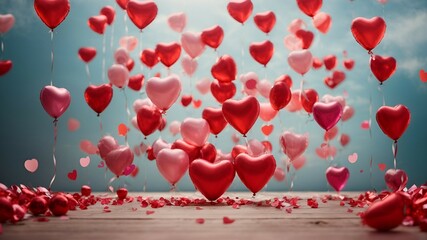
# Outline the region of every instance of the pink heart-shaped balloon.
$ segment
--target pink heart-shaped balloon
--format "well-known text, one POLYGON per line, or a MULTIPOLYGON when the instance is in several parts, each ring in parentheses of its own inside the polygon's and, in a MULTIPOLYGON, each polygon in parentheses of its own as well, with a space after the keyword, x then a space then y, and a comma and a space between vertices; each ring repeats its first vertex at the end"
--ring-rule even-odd
POLYGON ((123 173, 126 168, 132 164, 134 157, 133 153, 130 148, 131 147, 125 146, 120 146, 120 147, 109 152, 104 159, 108 169, 118 177, 123 173))
POLYGON ((306 161, 306 157, 302 155, 296 158, 291 161, 292 166, 296 169, 294 170, 298 170, 300 169, 305 165, 306 161))
POLYGON ((388 188, 394 192, 399 191, 405 188, 407 183, 408 179, 407 175, 405 171, 400 169, 390 169, 386 171, 384 178, 388 188))
POLYGON ((292 92, 290 101, 289 102, 286 106, 285 109, 290 112, 296 112, 304 108, 301 102, 301 95, 300 90, 296 90, 292 92))
POLYGON ((259 81, 256 86, 259 93, 264 97, 268 99, 269 97, 270 91, 272 87, 273 86, 271 82, 266 79, 262 79, 264 80, 259 81))
POLYGON ((326 171, 326 177, 329 184, 338 192, 342 190, 345 186, 350 176, 350 173, 347 167, 339 167, 341 168, 335 167, 328 167, 326 171))
POLYGON ((91 160, 89 156, 87 156, 83 158, 80 158, 80 162, 79 160, 81 166, 84 168, 88 166, 89 166, 91 160))
POLYGON ((288 62, 291 68, 296 72, 302 75, 303 75, 309 71, 312 65, 312 59, 313 57, 310 51, 305 49, 306 50, 300 50, 292 51, 288 56, 288 62))
POLYGON ((315 151, 318 157, 322 158, 320 159, 325 159, 325 160, 329 158, 330 157, 335 157, 336 155, 336 147, 332 146, 329 146, 325 144, 320 147, 315 149, 315 151))
POLYGON ((176 32, 181 33, 185 27, 187 22, 187 17, 185 13, 183 12, 179 12, 177 13, 172 14, 167 18, 167 22, 169 26, 172 30, 176 32))
POLYGON ((301 19, 296 19, 292 20, 290 24, 288 26, 288 31, 294 35, 298 30, 302 29, 306 29, 306 25, 304 21, 301 19))
POLYGON ((129 70, 124 66, 120 64, 113 64, 108 70, 108 77, 111 84, 119 88, 122 88, 127 86, 129 79, 129 70))
POLYGON ((189 164, 189 159, 187 153, 180 149, 162 149, 157 155, 156 164, 159 171, 164 178, 170 183, 174 186, 182 177, 186 172, 188 168, 189 164))
POLYGON ((183 69, 186 74, 191 77, 197 69, 198 65, 197 61, 193 59, 186 55, 182 58, 181 63, 183 69))
POLYGON ((273 109, 270 103, 268 102, 264 102, 266 103, 260 103, 260 113, 259 115, 262 120, 266 122, 268 122, 274 119, 276 116, 278 112, 277 110, 273 109))
POLYGON ((166 141, 160 138, 155 141, 154 141, 152 145, 153 153, 154 157, 157 157, 157 154, 162 150, 166 148, 169 149, 171 148, 171 144, 166 142, 166 141))
POLYGON ((265 152, 265 148, 263 144, 259 141, 256 139, 251 139, 250 141, 249 139, 247 146, 247 150, 248 154, 254 157, 260 156, 261 155, 265 152))
POLYGON ((32 173, 34 173, 38 168, 38 160, 36 159, 29 159, 24 162, 24 166, 26 170, 32 173))
POLYGON ((201 33, 186 32, 181 35, 181 44, 185 52, 193 59, 201 55, 205 49, 205 45, 202 41, 201 37, 201 33))
POLYGON ((200 80, 196 83, 196 87, 199 92, 203 95, 207 94, 210 90, 211 80, 208 78, 204 78, 200 80))
POLYGON ((343 122, 349 120, 354 114, 354 108, 350 106, 345 106, 343 110, 342 118, 341 119, 343 122))
POLYGON ((291 51, 301 50, 303 45, 303 44, 302 40, 294 35, 287 35, 284 39, 284 44, 287 49, 291 51))
POLYGON ((0 14, 0 35, 3 35, 9 31, 13 26, 15 22, 15 19, 13 15, 11 14, 6 14, 4 15, 0 14))
POLYGON ((202 147, 206 142, 209 136, 210 132, 210 128, 208 123, 205 119, 201 118, 186 118, 181 124, 181 134, 184 141, 194 146, 198 147, 202 147))
POLYGON ((282 148, 284 153, 292 160, 297 158, 303 154, 307 148, 308 146, 308 134, 296 134, 291 132, 285 131, 280 137, 280 144, 282 148))
POLYGON ((106 156, 112 151, 120 147, 117 141, 111 136, 103 136, 99 141, 97 147, 98 145, 99 154, 101 158, 105 160, 106 156))
POLYGON ((316 121, 321 127, 327 131, 336 125, 341 118, 342 114, 342 107, 340 103, 338 102, 324 103, 320 102, 316 102, 313 106, 313 116, 316 121))
POLYGON ((175 103, 179 96, 182 88, 180 79, 177 75, 173 74, 165 78, 160 78, 154 77, 149 79, 146 84, 146 92, 149 99, 160 109, 165 111, 171 107, 175 103))
POLYGON ((55 119, 59 118, 67 109, 69 106, 71 101, 71 97, 70 93, 67 89, 63 88, 58 88, 54 86, 46 86, 41 90, 40 95, 40 100, 42 105, 44 109, 49 115, 55 119))
POLYGON ((130 52, 134 50, 137 47, 138 43, 138 39, 136 37, 132 36, 125 36, 120 39, 119 44, 120 46, 130 52))

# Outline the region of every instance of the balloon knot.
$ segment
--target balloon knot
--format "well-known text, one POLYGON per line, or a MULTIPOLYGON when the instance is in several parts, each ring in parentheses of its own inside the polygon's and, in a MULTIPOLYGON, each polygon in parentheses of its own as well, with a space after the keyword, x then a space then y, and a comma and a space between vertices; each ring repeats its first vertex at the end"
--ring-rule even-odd
POLYGON ((247 138, 246 134, 243 134, 243 137, 246 138, 247 138))
POLYGON ((100 117, 100 113, 97 113, 97 117, 100 117))
POLYGON ((215 134, 215 138, 218 138, 217 134, 216 136, 215 134))
POLYGON ((147 137, 145 135, 144 140, 147 140, 147 137))

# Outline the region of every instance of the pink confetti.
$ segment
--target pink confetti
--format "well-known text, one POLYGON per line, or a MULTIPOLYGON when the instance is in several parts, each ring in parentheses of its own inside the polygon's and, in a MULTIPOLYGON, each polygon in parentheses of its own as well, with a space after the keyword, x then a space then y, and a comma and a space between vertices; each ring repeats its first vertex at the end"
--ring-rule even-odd
POLYGON ((70 118, 68 121, 68 131, 72 132, 76 131, 80 128, 80 124, 79 120, 78 120, 74 118, 70 118))
POLYGON ((29 159, 24 162, 24 166, 26 170, 32 173, 34 173, 38 168, 38 160, 36 159, 29 159))
POLYGON ((100 162, 97 167, 100 168, 104 168, 105 164, 104 161, 100 161, 100 162))
POLYGON ((196 221, 196 223, 200 224, 204 224, 205 220, 206 219, 200 218, 198 218, 194 221, 196 221))
POLYGON ((354 153, 348 156, 348 161, 353 164, 357 162, 358 158, 358 154, 356 153, 354 153))
POLYGON ((137 211, 137 208, 133 207, 130 209, 133 211, 137 211))
POLYGON ((228 217, 223 217, 223 223, 226 224, 232 224, 235 220, 236 219, 232 219, 228 217))
POLYGON ((379 162, 378 167, 381 171, 384 171, 386 168, 387 167, 386 164, 382 163, 380 163, 379 162))
POLYGON ((147 210, 146 213, 146 215, 151 215, 155 213, 155 211, 151 210, 147 210))
POLYGON ((361 126, 360 124, 361 129, 366 130, 368 130, 370 127, 370 121, 368 120, 364 120, 366 121, 362 121, 361 126))
POLYGON ((240 207, 240 205, 236 203, 235 202, 232 206, 232 208, 237 209, 241 208, 240 207))
POLYGON ((136 166, 133 164, 132 164, 126 168, 123 173, 123 175, 127 176, 129 175, 135 170, 136 166))
POLYGON ((91 160, 89 156, 87 156, 83 158, 80 158, 80 164, 83 168, 87 168, 85 167, 89 166, 91 160))

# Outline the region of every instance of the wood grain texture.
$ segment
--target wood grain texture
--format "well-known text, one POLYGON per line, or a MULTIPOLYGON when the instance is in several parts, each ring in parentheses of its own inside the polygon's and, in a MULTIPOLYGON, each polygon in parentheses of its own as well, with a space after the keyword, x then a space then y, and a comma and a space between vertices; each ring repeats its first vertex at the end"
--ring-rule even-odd
MULTIPOLYGON (((299 196, 301 208, 293 209, 291 213, 268 206, 241 206, 237 209, 227 205, 203 205, 201 210, 197 210, 195 205, 182 207, 170 206, 154 209, 150 207, 142 208, 137 201, 119 206, 109 206, 111 212, 107 213, 103 212, 103 206, 98 203, 87 210, 70 211, 66 220, 50 216, 49 222, 38 222, 31 218, 15 225, 7 224, 3 226, 3 234, 0 235, 0 239, 21 240, 35 239, 52 240, 108 239, 121 240, 148 239, 152 240, 161 239, 198 239, 202 240, 209 239, 221 240, 226 239, 309 239, 313 240, 332 239, 385 239, 389 240, 400 239, 410 240, 415 239, 427 239, 427 234, 420 232, 417 227, 405 227, 401 226, 389 233, 380 233, 362 225, 357 213, 364 210, 363 208, 352 208, 352 214, 347 211, 350 207, 339 205, 339 201, 329 201, 325 204, 318 200, 319 206, 316 210, 306 205, 306 198, 319 197, 326 193, 300 192, 292 193, 262 193, 257 195, 254 201, 260 201, 276 197, 291 196, 299 196), (223 224, 223 219, 226 216, 236 221, 231 224, 223 224), (196 223, 197 218, 205 219, 204 225, 196 223), (150 215, 146 214, 146 210, 155 211, 150 215)), ((189 193, 131 193, 132 196, 140 196, 157 198, 161 196, 166 197, 174 196, 183 197, 201 198, 201 194, 189 193)), ((227 193, 226 196, 251 199, 251 193, 227 193)), ((359 193, 343 193, 349 196, 357 196, 359 193)))

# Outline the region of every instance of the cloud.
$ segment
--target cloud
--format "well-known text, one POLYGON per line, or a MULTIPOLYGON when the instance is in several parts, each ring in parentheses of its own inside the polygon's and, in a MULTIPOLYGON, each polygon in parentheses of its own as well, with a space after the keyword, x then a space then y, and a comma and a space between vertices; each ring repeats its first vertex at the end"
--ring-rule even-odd
POLYGON ((419 70, 423 68, 426 62, 424 59, 424 61, 418 58, 417 58, 410 57, 406 58, 402 61, 398 63, 398 68, 407 72, 411 74, 411 76, 417 75, 419 71, 419 70))

